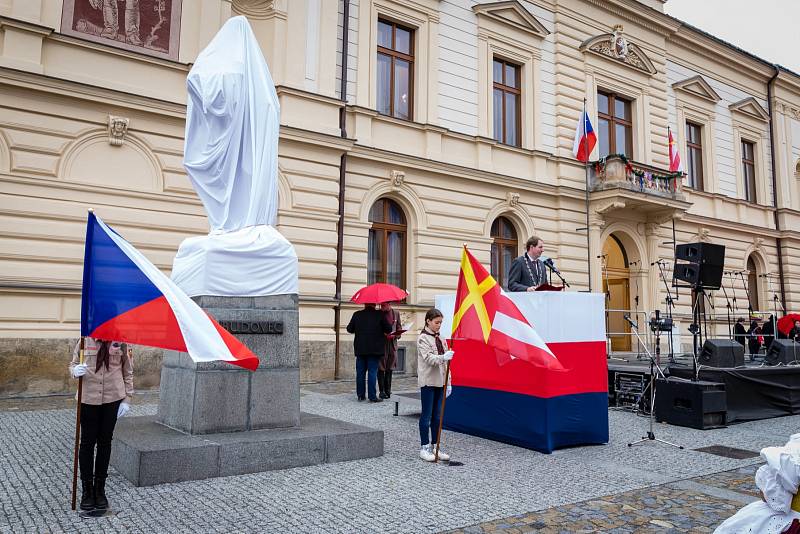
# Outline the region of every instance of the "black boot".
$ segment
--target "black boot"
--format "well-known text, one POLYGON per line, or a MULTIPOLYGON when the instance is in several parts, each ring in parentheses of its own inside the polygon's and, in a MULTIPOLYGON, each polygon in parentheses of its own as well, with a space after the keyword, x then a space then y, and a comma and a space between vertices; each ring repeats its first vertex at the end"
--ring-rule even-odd
POLYGON ((80 504, 80 509, 86 511, 90 511, 95 509, 96 503, 94 493, 94 489, 93 482, 90 478, 90 480, 82 480, 82 492, 80 504))
POLYGON ((108 509, 109 503, 107 498, 105 494, 105 478, 94 478, 94 492, 96 507, 98 509, 108 509))
POLYGON ((379 398, 383 399, 387 398, 385 392, 384 384, 384 380, 385 372, 378 369, 377 376, 377 380, 379 391, 379 398))
POLYGON ((387 370, 385 376, 385 383, 384 387, 385 393, 387 399, 391 397, 391 388, 393 372, 392 370, 387 370))

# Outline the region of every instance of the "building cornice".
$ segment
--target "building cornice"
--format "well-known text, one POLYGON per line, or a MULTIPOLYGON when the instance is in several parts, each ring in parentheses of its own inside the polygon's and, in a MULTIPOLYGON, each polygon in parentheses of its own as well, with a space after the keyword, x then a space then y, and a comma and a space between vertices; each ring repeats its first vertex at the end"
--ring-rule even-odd
POLYGON ((621 18, 646 28, 663 36, 667 36, 675 32, 681 25, 680 21, 666 15, 646 6, 635 0, 584 0, 587 2, 616 15, 621 18))
POLYGON ((8 67, 0 67, 0 84, 4 84, 91 102, 102 102, 145 112, 171 116, 184 119, 186 111, 186 105, 184 104, 96 86, 46 75, 33 73, 8 67))
POLYGON ((342 137, 282 124, 280 127, 280 140, 285 141, 293 141, 305 143, 312 143, 316 146, 331 148, 340 151, 349 151, 354 147, 355 139, 342 137))
MULTIPOLYGON (((689 223, 698 223, 705 227, 714 227, 727 230, 731 230, 731 223, 736 222, 736 230, 750 231, 762 237, 768 237, 773 238, 778 237, 782 234, 773 228, 748 224, 740 221, 733 221, 724 219, 720 219, 694 214, 687 212, 682 221, 689 223)), ((765 205, 763 209, 768 209, 765 205)), ((729 198, 727 200, 736 200, 729 198)))
MULTIPOLYGON (((706 55, 718 63, 729 66, 733 63, 747 71, 745 74, 755 77, 765 82, 775 73, 774 66, 765 61, 757 59, 732 46, 727 46, 719 41, 688 26, 683 25, 674 34, 668 37, 668 45, 679 46, 694 54, 706 55)), ((670 54, 668 49, 666 58, 670 59, 670 54)))
POLYGON ((35 33, 46 36, 51 35, 54 31, 54 29, 49 27, 19 19, 2 16, 0 16, 0 28, 9 27, 26 31, 31 33, 35 33))
MULTIPOLYGON (((369 147, 356 144, 350 153, 350 157, 360 157, 369 160, 395 164, 417 169, 491 184, 520 189, 533 193, 555 197, 583 200, 585 195, 585 190, 566 186, 558 186, 473 168, 390 151, 385 149, 369 147)), ((552 158, 555 162, 561 158, 552 158)))

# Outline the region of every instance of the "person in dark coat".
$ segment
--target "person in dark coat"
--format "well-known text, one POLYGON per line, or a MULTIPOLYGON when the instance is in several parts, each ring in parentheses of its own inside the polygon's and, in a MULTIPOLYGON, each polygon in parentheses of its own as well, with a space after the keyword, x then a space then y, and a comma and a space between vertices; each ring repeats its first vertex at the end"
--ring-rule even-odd
POLYGON ((746 342, 747 332, 744 326, 745 320, 743 317, 738 318, 734 327, 734 339, 744 347, 746 346, 746 342))
POLYGON ((533 236, 526 241, 526 252, 521 256, 513 260, 509 270, 508 283, 508 290, 512 292, 518 292, 535 291, 537 287, 547 282, 547 271, 546 267, 540 258, 544 248, 543 240, 537 236, 533 236))
POLYGON ((386 321, 384 313, 380 310, 376 309, 374 304, 365 304, 363 309, 354 313, 346 329, 350 333, 355 334, 354 341, 354 350, 356 358, 356 389, 358 401, 364 401, 366 392, 370 402, 382 402, 383 399, 377 397, 376 391, 377 373, 380 360, 384 356, 385 346, 385 335, 393 331, 390 323, 386 321), (365 388, 365 378, 368 380, 365 388))
POLYGON ((750 327, 747 333, 748 339, 748 345, 750 356, 750 361, 754 361, 755 357, 758 353, 760 349, 761 344, 759 338, 761 335, 761 328, 756 320, 752 320, 750 327))
POLYGON ((392 328, 390 333, 386 334, 384 354, 380 361, 377 374, 378 378, 379 397, 383 399, 389 399, 391 396, 391 387, 393 371, 396 367, 398 341, 401 336, 402 324, 399 312, 392 307, 391 302, 381 304, 381 310, 387 322, 389 322, 392 328))
POLYGON ((770 347, 775 336, 775 320, 773 315, 770 315, 768 319, 764 324, 762 328, 762 332, 764 343, 765 351, 769 351, 770 347))
POLYGON ((800 342, 800 320, 796 320, 792 329, 789 331, 788 338, 796 342, 800 342))

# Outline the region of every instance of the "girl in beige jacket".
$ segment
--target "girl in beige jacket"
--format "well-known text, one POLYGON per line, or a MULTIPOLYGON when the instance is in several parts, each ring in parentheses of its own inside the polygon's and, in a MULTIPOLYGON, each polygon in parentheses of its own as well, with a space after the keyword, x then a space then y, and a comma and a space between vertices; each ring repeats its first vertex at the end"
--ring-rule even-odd
POLYGON ((70 373, 75 378, 83 377, 80 424, 81 428, 81 438, 79 452, 79 463, 82 485, 81 510, 87 511, 108 509, 108 501, 104 491, 111 451, 111 444, 117 419, 128 413, 133 390, 133 368, 131 351, 125 344, 113 341, 107 341, 86 337, 84 348, 84 363, 79 363, 80 344, 76 345, 70 367, 70 373))
MULTIPOLYGON (((447 364, 453 357, 453 351, 445 351, 445 344, 440 338, 439 334, 443 318, 442 314, 437 308, 432 308, 427 311, 425 318, 425 326, 419 336, 417 342, 418 381, 421 391, 421 398, 422 410, 419 421, 421 447, 419 455, 424 461, 434 461, 437 435, 440 426, 442 395, 444 395, 444 387, 447 364)), ((439 449, 439 458, 445 461, 449 460, 449 455, 439 449)))

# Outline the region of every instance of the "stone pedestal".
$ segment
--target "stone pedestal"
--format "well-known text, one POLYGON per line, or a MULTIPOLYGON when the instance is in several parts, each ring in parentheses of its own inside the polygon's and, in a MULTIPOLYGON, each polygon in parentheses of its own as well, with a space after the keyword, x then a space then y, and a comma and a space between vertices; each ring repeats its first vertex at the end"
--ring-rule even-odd
POLYGON ((300 413, 298 300, 296 294, 266 297, 196 297, 195 301, 253 351, 260 359, 259 368, 252 372, 222 361, 195 363, 186 353, 166 352, 162 368, 158 414, 154 417, 123 418, 117 422, 111 465, 137 486, 217 477, 379 456, 383 454, 383 432, 329 418, 300 413))
POLYGON ((200 434, 245 431, 272 428, 294 427, 300 424, 298 303, 296 295, 281 295, 269 297, 199 297, 194 300, 230 331, 260 358, 258 370, 252 372, 222 361, 196 363, 185 353, 170 351, 165 353, 162 369, 158 421, 165 425, 190 434, 200 434))

